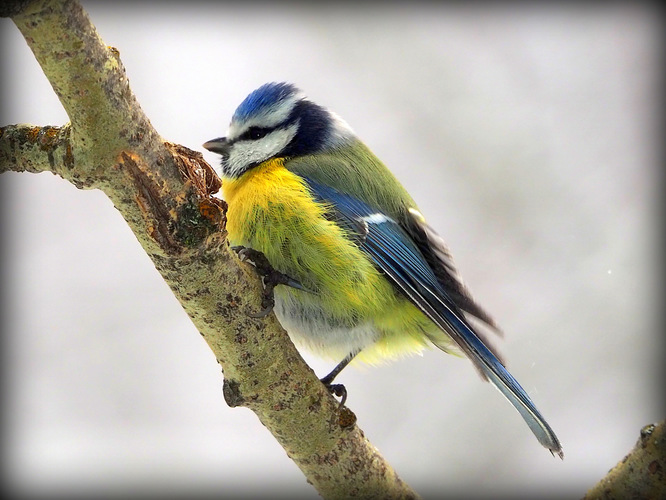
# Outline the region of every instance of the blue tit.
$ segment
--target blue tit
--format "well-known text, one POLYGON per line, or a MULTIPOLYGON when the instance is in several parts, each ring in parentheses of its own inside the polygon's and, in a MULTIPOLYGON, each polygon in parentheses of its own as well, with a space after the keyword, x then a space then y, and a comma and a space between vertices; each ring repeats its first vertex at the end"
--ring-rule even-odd
POLYGON ((204 148, 221 155, 222 193, 228 204, 227 229, 230 243, 263 252, 273 268, 300 286, 278 286, 274 292, 274 313, 295 343, 315 353, 343 361, 324 381, 329 382, 353 357, 371 363, 434 346, 446 352, 464 352, 484 379, 490 381, 512 404, 544 447, 563 458, 561 443, 527 394, 505 367, 479 327, 470 322, 472 316, 491 330, 498 329, 489 315, 477 304, 463 283, 444 242, 425 221, 416 204, 396 178, 338 115, 308 99, 297 87, 287 83, 268 83, 250 93, 234 112, 227 135, 204 143, 204 148))

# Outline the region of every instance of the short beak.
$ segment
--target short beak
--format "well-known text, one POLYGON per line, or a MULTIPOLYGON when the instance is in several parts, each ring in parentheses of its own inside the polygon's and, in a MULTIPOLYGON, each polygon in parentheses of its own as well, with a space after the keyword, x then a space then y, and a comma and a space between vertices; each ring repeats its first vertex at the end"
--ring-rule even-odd
POLYGON ((214 153, 227 156, 229 152, 229 141, 224 137, 220 137, 206 142, 202 145, 204 148, 214 153))

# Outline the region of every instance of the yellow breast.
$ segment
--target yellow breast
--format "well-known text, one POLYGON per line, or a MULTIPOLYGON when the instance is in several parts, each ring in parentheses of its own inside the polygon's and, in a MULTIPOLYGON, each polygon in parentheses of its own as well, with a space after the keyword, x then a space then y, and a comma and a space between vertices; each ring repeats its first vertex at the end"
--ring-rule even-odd
POLYGON ((229 204, 227 227, 230 240, 234 243, 245 244, 257 237, 256 233, 262 229, 271 230, 265 225, 274 224, 281 226, 292 224, 303 218, 314 220, 320 218, 324 208, 314 203, 303 180, 285 168, 283 159, 277 158, 263 163, 247 172, 238 179, 223 179, 222 188, 224 198, 229 204))
POLYGON ((227 229, 231 243, 251 247, 262 252, 276 269, 300 281, 305 287, 318 293, 321 298, 329 297, 335 309, 354 307, 367 308, 368 303, 374 303, 378 293, 384 296, 393 293, 364 253, 355 245, 342 228, 324 216, 327 210, 325 205, 315 202, 304 180, 284 167, 284 159, 273 159, 256 167, 237 179, 223 181, 223 194, 229 205, 227 217, 227 229), (342 304, 333 302, 342 300, 342 304))
POLYGON ((423 347, 422 332, 425 318, 408 302, 393 287, 377 270, 372 262, 341 227, 325 216, 329 207, 315 201, 304 180, 285 168, 283 158, 268 160, 235 179, 223 178, 223 195, 229 206, 227 214, 227 230, 231 244, 248 246, 264 253, 274 268, 299 281, 309 292, 279 286, 276 290, 276 299, 297 301, 300 307, 332 324, 351 326, 371 322, 382 332, 382 340, 373 347, 384 356, 394 354, 388 344, 401 346, 395 351, 418 350, 423 347))

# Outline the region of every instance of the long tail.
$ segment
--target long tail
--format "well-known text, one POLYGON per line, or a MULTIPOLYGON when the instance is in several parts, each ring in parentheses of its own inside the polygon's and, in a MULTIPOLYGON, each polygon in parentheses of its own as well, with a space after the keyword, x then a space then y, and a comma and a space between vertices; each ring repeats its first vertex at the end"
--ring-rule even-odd
MULTIPOLYGON (((374 262, 403 293, 466 353, 482 375, 500 391, 518 411, 541 444, 563 459, 562 447, 557 437, 522 387, 488 348, 465 320, 461 309, 475 314, 492 326, 492 320, 473 304, 455 275, 443 276, 447 280, 453 280, 452 294, 448 292, 414 241, 397 222, 385 214, 378 212, 359 200, 305 178, 312 192, 332 209, 339 224, 352 234, 356 234, 356 241, 374 262), (452 300, 452 296, 464 301, 459 308, 452 300)), ((453 268, 447 250, 441 246, 436 253, 443 253, 442 266, 453 268)), ((446 351, 442 338, 434 335, 429 339, 436 345, 446 351)), ((425 233, 427 241, 421 243, 426 246, 431 244, 432 235, 425 233)))
MULTIPOLYGON (((525 391, 517 381, 484 344, 480 342, 476 336, 466 331, 468 327, 456 317, 451 322, 438 317, 445 323, 458 323, 458 335, 454 339, 466 353, 485 377, 492 383, 513 406, 522 417, 540 443, 555 455, 564 458, 562 447, 555 433, 525 391)), ((446 349, 446 345, 442 344, 432 337, 431 341, 439 348, 446 349)), ((432 319, 442 328, 440 321, 432 319)), ((444 331, 450 331, 451 326, 444 331)))
MULTIPOLYGON (((521 386, 477 335, 465 320, 461 317, 462 313, 447 303, 446 294, 434 277, 429 276, 422 263, 415 259, 414 252, 408 252, 409 248, 398 244, 395 228, 392 233, 370 230, 365 242, 374 259, 411 300, 418 307, 465 352, 484 378, 490 381, 505 397, 521 415, 540 443, 560 458, 564 457, 562 447, 554 432, 521 386)), ((433 335, 430 340, 441 349, 447 350, 441 339, 433 335)))

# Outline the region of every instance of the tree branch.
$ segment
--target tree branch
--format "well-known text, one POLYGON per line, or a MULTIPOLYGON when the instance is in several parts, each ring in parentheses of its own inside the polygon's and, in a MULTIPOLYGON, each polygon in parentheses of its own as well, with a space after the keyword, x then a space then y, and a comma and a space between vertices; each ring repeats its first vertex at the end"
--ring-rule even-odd
POLYGON ((73 159, 70 141, 70 126, 56 127, 51 126, 39 127, 23 124, 6 126, 0 129, 0 154, 2 159, 0 174, 4 171, 30 172, 35 173, 50 171, 76 184, 75 178, 70 174, 73 166, 73 159))
POLYGON ((600 481, 585 494, 584 500, 605 500, 639 498, 666 498, 666 420, 656 424, 650 424, 641 429, 640 436, 633 450, 622 460, 600 481))
POLYGON ((0 171, 53 172, 80 188, 100 188, 114 203, 222 365, 225 375, 224 396, 229 406, 245 406, 253 410, 321 495, 327 498, 353 497, 372 498, 413 498, 417 496, 396 474, 356 426, 353 413, 336 402, 304 362, 272 314, 262 321, 247 316, 260 302, 260 286, 252 271, 238 261, 228 249, 225 238, 225 204, 211 195, 220 188, 219 179, 199 153, 163 140, 150 124, 133 95, 117 50, 104 45, 81 6, 73 0, 43 0, 6 2, 1 13, 11 16, 32 50, 69 116, 70 123, 62 127, 6 126, 0 132, 0 171))

